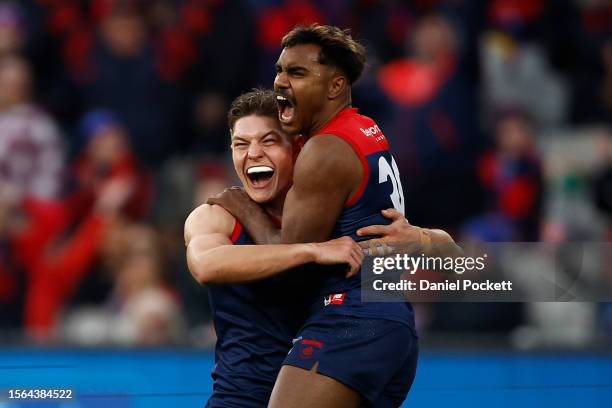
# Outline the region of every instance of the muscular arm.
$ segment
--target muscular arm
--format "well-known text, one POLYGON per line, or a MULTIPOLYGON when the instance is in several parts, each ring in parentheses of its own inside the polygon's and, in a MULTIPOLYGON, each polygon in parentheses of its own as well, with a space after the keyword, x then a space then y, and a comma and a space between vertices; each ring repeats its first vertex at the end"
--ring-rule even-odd
POLYGON ((233 245, 230 239, 235 220, 229 213, 219 206, 205 204, 192 211, 185 224, 185 237, 189 270, 197 281, 203 284, 222 284, 246 282, 265 278, 306 263, 315 262, 325 264, 350 263, 350 274, 356 273, 362 259, 359 247, 351 240, 337 240, 322 244, 272 245, 233 245))
MULTIPOLYGON (((359 242, 360 247, 370 256, 386 256, 396 254, 405 254, 418 257, 424 255, 428 257, 459 258, 464 256, 463 249, 455 243, 449 233, 439 229, 426 229, 411 225, 402 213, 394 209, 386 209, 381 211, 383 216, 391 220, 391 224, 385 225, 372 225, 357 229, 357 236, 379 236, 379 238, 359 242)), ((427 270, 455 275, 454 269, 445 269, 441 263, 438 267, 434 261, 434 267, 427 270)), ((409 302, 413 297, 413 293, 406 289, 404 296, 409 302)), ((399 270, 403 280, 413 272, 399 270)))
POLYGON ((340 138, 330 135, 320 135, 308 141, 299 155, 295 165, 293 186, 288 192, 284 206, 282 223, 281 242, 286 243, 311 242, 320 242, 329 238, 335 223, 349 197, 358 190, 363 174, 363 168, 357 156, 349 145, 340 138))
POLYGON ((382 210, 382 215, 391 220, 392 224, 384 225, 370 225, 357 230, 357 236, 381 236, 378 238, 359 242, 360 247, 364 249, 368 255, 377 256, 389 255, 396 253, 416 253, 434 257, 438 256, 447 257, 463 257, 463 251, 448 233, 439 229, 427 229, 411 225, 405 218, 403 214, 394 209, 382 210))

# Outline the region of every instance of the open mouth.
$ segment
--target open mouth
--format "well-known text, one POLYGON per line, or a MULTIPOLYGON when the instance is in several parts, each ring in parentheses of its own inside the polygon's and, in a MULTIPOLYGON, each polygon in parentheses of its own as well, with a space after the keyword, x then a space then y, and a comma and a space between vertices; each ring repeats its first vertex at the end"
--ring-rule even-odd
POLYGON ((277 93, 276 97, 277 107, 278 105, 279 117, 281 123, 287 123, 291 122, 294 116, 295 110, 295 102, 291 100, 285 96, 277 93))
POLYGON ((258 188, 262 188, 268 185, 272 178, 274 174, 275 170, 268 166, 255 166, 247 169, 247 176, 253 187, 258 188))

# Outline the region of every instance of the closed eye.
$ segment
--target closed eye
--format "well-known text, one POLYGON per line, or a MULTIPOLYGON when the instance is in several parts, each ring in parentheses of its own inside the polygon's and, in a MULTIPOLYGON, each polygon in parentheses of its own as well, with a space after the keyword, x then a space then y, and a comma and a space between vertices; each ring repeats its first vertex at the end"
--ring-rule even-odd
POLYGON ((287 70, 288 74, 295 77, 303 77, 306 73, 306 71, 304 69, 300 68, 291 68, 287 70))
POLYGON ((238 149, 246 148, 247 144, 248 143, 240 142, 235 142, 231 145, 235 148, 238 149))

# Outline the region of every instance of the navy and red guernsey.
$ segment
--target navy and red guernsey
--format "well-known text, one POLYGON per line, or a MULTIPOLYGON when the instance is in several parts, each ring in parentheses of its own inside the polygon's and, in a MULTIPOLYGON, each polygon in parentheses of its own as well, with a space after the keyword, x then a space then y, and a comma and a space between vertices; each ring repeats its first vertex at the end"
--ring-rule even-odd
MULTIPOLYGON (((356 108, 345 108, 327 123, 314 137, 321 135, 333 135, 342 139, 350 145, 360 160, 364 176, 358 190, 346 203, 333 229, 332 238, 350 236, 356 241, 362 241, 375 237, 360 237, 355 234, 358 229, 370 225, 391 223, 380 213, 383 209, 394 208, 404 214, 404 200, 398 167, 389 150, 388 141, 379 127, 371 118, 359 114, 356 108)), ((319 301, 319 305, 328 306, 342 314, 358 317, 380 318, 408 324, 414 331, 414 319, 412 307, 407 302, 389 303, 360 302, 360 279, 359 273, 350 279, 346 279, 343 273, 331 273, 323 276, 323 282, 319 294, 325 298, 324 302, 319 301), (334 295, 343 301, 332 302, 334 295)))
MULTIPOLYGON (((291 340, 305 319, 304 314, 304 305, 298 302, 295 288, 291 288, 284 276, 277 276, 245 284, 221 285, 209 285, 208 290, 217 338, 215 350, 215 365, 212 372, 213 383, 213 393, 206 406, 212 408, 219 407, 254 408, 267 406, 273 386, 283 361, 292 345, 291 340)), ((253 241, 244 231, 237 221, 230 240, 236 245, 254 245, 253 241)))
MULTIPOLYGON (((330 377, 355 390, 361 395, 364 406, 381 407, 398 407, 403 403, 415 377, 418 354, 418 342, 414 322, 414 315, 411 305, 400 298, 395 302, 361 302, 361 276, 357 275, 349 279, 345 279, 345 271, 338 273, 316 266, 317 273, 310 274, 317 285, 317 294, 310 306, 308 318, 294 339, 294 345, 283 364, 311 371, 316 364, 317 373, 330 377)), ((379 127, 369 118, 358 114, 357 109, 347 108, 340 112, 319 131, 318 135, 333 135, 346 141, 356 153, 363 167, 364 176, 357 192, 348 199, 334 227, 332 237, 349 236, 358 241, 374 237, 356 237, 356 231, 361 227, 377 224, 387 224, 391 221, 382 216, 381 210, 394 207, 403 213, 403 195, 396 164, 389 151, 388 142, 379 127)))

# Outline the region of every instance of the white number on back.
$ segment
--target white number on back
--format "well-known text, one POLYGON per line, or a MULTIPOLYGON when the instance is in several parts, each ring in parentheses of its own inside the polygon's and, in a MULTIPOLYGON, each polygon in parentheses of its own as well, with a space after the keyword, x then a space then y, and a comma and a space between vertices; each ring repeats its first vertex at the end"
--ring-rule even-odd
POLYGON ((403 214, 404 214, 404 196, 398 169, 395 160, 391 157, 391 166, 385 158, 381 156, 378 161, 379 167, 379 184, 386 182, 389 178, 391 182, 393 190, 390 196, 392 202, 395 209, 403 214))

